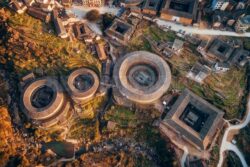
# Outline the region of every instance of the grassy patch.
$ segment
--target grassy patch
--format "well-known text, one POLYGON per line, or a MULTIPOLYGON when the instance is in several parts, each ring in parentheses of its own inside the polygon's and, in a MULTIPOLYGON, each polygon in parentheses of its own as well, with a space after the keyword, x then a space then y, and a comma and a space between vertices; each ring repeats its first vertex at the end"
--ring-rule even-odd
MULTIPOLYGON (((129 137, 133 137, 137 142, 146 144, 153 149, 157 153, 161 167, 168 163, 168 166, 173 166, 177 163, 173 160, 175 155, 173 149, 168 146, 166 141, 161 137, 161 136, 158 129, 152 126, 153 122, 155 118, 159 117, 159 113, 153 110, 137 111, 132 111, 126 108, 117 106, 113 106, 105 115, 105 119, 108 120, 116 122, 118 125, 118 132, 120 128, 121 129, 126 132, 126 136, 129 137)), ((144 161, 146 162, 137 163, 140 165, 142 163, 144 165, 142 166, 147 166, 148 162, 144 161)))
POLYGON ((171 41, 173 42, 176 37, 175 33, 171 31, 167 32, 166 32, 162 30, 156 26, 154 25, 150 25, 152 26, 145 26, 145 28, 141 29, 137 32, 136 32, 134 36, 130 41, 127 47, 128 51, 131 51, 144 50, 152 52, 153 51, 149 43, 143 36, 148 36, 158 42, 159 41, 163 40, 166 41, 171 41))
POLYGON ((175 40, 176 36, 174 32, 170 31, 166 32, 157 27, 158 26, 153 25, 149 27, 148 27, 144 30, 144 34, 147 35, 148 35, 153 39, 156 41, 165 40, 165 41, 169 41, 173 42, 175 40))
POLYGON ((149 120, 145 118, 146 119, 139 118, 139 114, 134 111, 132 111, 124 107, 116 106, 112 106, 110 110, 105 114, 105 120, 108 120, 116 122, 119 126, 119 127, 124 128, 134 128, 143 122, 147 122, 149 120))
POLYGON ((79 120, 75 120, 74 124, 72 125, 68 134, 68 138, 75 139, 82 139, 86 142, 94 140, 96 135, 97 124, 95 120, 91 119, 77 119, 79 120))

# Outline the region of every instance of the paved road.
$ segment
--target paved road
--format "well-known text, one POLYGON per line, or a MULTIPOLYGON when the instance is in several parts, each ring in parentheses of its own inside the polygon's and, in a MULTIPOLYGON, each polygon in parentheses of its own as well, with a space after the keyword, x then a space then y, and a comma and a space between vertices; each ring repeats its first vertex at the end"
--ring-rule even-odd
POLYGON ((209 35, 214 36, 220 36, 218 35, 225 36, 229 36, 246 37, 250 37, 250 33, 242 33, 242 34, 234 32, 226 31, 217 30, 209 29, 201 29, 191 26, 184 26, 180 24, 173 22, 162 20, 158 18, 153 20, 154 21, 160 26, 171 26, 171 30, 178 32, 179 30, 186 31, 186 33, 197 34, 209 35))
MULTIPOLYGON (((234 32, 217 30, 209 29, 201 29, 191 26, 184 26, 180 24, 173 22, 162 20, 158 18, 156 19, 153 20, 153 21, 160 26, 171 26, 171 30, 178 32, 180 30, 185 31, 186 33, 206 35, 217 36, 221 35, 222 36, 227 36, 246 37, 250 37, 250 32, 246 33, 238 33, 234 32)), ((85 17, 86 13, 91 10, 94 9, 98 10, 101 14, 108 13, 110 13, 114 15, 118 15, 121 9, 122 8, 110 7, 106 6, 98 8, 88 8, 80 6, 73 6, 67 11, 70 11, 74 13, 77 17, 81 19, 85 17)))
POLYGON ((117 15, 119 12, 120 8, 109 7, 107 6, 102 7, 98 8, 91 8, 93 7, 89 8, 91 7, 87 8, 82 6, 74 6, 74 5, 70 8, 66 10, 69 11, 70 11, 74 13, 77 17, 81 19, 84 18, 87 12, 94 9, 98 10, 101 14, 110 13, 114 15, 117 15))
POLYGON ((229 134, 231 130, 239 130, 247 126, 250 122, 250 94, 248 98, 247 110, 247 114, 244 121, 240 124, 236 125, 230 125, 226 130, 223 137, 222 143, 220 149, 220 157, 219 162, 217 166, 218 167, 222 167, 223 164, 224 154, 225 151, 231 151, 235 152, 240 159, 242 163, 243 167, 248 167, 248 166, 245 160, 244 156, 240 150, 239 150, 237 146, 227 141, 228 134, 229 134))

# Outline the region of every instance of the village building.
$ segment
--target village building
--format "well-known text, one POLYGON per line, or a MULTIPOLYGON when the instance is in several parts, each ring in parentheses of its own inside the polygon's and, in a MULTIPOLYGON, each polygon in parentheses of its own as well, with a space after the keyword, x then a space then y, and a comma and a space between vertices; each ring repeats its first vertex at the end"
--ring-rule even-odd
POLYGON ((134 26, 120 19, 116 18, 113 22, 111 26, 107 29, 105 30, 105 34, 112 39, 116 41, 121 44, 126 44, 130 39, 135 29, 134 26))
POLYGON ((172 49, 174 52, 178 54, 179 53, 182 51, 184 43, 184 41, 177 39, 175 39, 173 45, 172 44, 172 49))
POLYGON ((108 58, 105 50, 105 45, 102 43, 96 43, 95 45, 97 53, 97 55, 100 61, 108 60, 106 59, 108 58))
POLYGON ((56 32, 59 37, 63 38, 67 38, 68 37, 68 33, 67 33, 65 28, 62 22, 61 18, 57 18, 59 17, 56 18, 53 20, 54 22, 56 32))
POLYGON ((235 25, 235 30, 238 32, 244 32, 250 28, 250 15, 245 15, 247 16, 240 17, 237 21, 235 25))
POLYGON ((199 63, 196 63, 191 69, 186 76, 186 77, 195 81, 201 84, 203 83, 203 82, 210 73, 210 69, 206 66, 199 63))
POLYGON ((163 19, 178 22, 187 25, 188 25, 192 24, 194 20, 196 20, 198 4, 198 0, 166 0, 165 3, 164 5, 163 3, 163 8, 162 8, 160 13, 161 13, 160 17, 163 19))
POLYGON ((123 20, 124 20, 128 21, 126 22, 136 27, 140 22, 142 18, 143 17, 137 16, 136 16, 130 13, 129 15, 126 15, 120 18, 123 20))
POLYGON ((75 37, 80 40, 84 40, 85 43, 92 43, 95 36, 95 35, 90 29, 87 25, 86 23, 76 23, 73 25, 73 29, 75 37))
POLYGON ((228 63, 218 62, 216 63, 215 64, 213 68, 214 71, 218 73, 223 72, 225 72, 229 70, 230 69, 230 65, 228 63))
POLYGON ((156 52, 158 54, 168 58, 172 56, 174 53, 172 48, 173 44, 173 42, 167 41, 169 42, 162 41, 158 41, 158 42, 154 40, 150 37, 149 36, 145 36, 145 39, 149 42, 151 46, 155 53, 156 52))
POLYGON ((171 107, 170 111, 168 112, 166 116, 161 122, 159 127, 161 132, 164 136, 168 136, 174 144, 178 145, 179 142, 184 141, 185 145, 185 146, 194 148, 198 150, 206 150, 210 148, 212 142, 215 138, 215 136, 222 128, 224 123, 223 118, 224 112, 223 112, 214 106, 192 92, 187 89, 186 88, 171 107))
POLYGON ((227 8, 229 4, 229 0, 212 0, 212 2, 211 6, 212 10, 220 10, 225 11, 227 8))
POLYGON ((207 50, 207 54, 208 58, 210 58, 216 60, 220 62, 227 62, 229 59, 234 50, 234 49, 231 45, 226 42, 219 39, 214 39, 211 43, 207 50))
POLYGON ((199 52, 203 57, 206 57, 206 53, 208 45, 209 45, 209 41, 205 40, 202 40, 196 49, 198 53, 199 52))
POLYGON ((9 4, 9 7, 14 11, 19 14, 20 14, 24 13, 27 9, 27 5, 26 7, 23 2, 15 0, 11 0, 9 4))
POLYGON ((104 5, 104 0, 82 0, 82 5, 86 7, 100 7, 104 5))
POLYGON ((224 28, 229 28, 233 30, 233 27, 236 22, 240 16, 246 12, 244 10, 230 11, 223 11, 217 10, 213 12, 212 19, 212 24, 213 28, 219 28, 217 29, 224 28))
POLYGON ((246 50, 242 48, 238 48, 236 49, 235 49, 229 61, 229 62, 231 65, 235 65, 239 67, 244 67, 249 61, 250 63, 250 51, 246 50))
POLYGON ((215 28, 219 29, 220 28, 224 27, 224 23, 228 20, 229 14, 223 11, 224 12, 220 11, 215 11, 215 12, 212 17, 212 27, 215 28))
POLYGON ((159 10, 160 4, 161 6, 161 1, 159 0, 146 0, 143 5, 142 9, 142 13, 145 14, 149 15, 156 16, 156 15, 159 10))
POLYGON ((250 52, 242 48, 242 42, 238 40, 227 40, 226 42, 222 40, 218 39, 215 39, 210 42, 206 41, 202 41, 198 47, 197 46, 197 51, 203 56, 209 60, 209 61, 214 62, 213 70, 218 71, 218 72, 222 70, 222 72, 223 72, 227 71, 230 66, 235 65, 239 67, 242 67, 249 62, 249 56, 250 52))
POLYGON ((27 11, 28 14, 35 18, 40 19, 40 20, 45 22, 46 23, 50 22, 51 18, 51 17, 50 13, 45 12, 40 9, 41 8, 29 7, 27 11))

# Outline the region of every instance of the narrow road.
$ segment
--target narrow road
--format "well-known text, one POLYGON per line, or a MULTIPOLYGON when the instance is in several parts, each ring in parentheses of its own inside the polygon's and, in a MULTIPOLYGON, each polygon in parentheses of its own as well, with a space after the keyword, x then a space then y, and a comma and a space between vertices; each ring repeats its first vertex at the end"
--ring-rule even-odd
POLYGON ((235 152, 235 153, 240 159, 242 163, 243 167, 248 167, 248 166, 245 159, 243 154, 242 153, 238 148, 237 146, 227 141, 227 138, 231 130, 238 130, 243 128, 247 126, 250 122, 250 96, 249 94, 247 108, 246 114, 247 114, 244 121, 240 124, 236 125, 229 125, 229 126, 226 130, 223 137, 222 142, 220 149, 220 157, 219 162, 217 166, 218 167, 222 167, 224 158, 224 152, 227 151, 231 151, 235 152))
POLYGON ((219 36, 227 36, 244 37, 250 37, 250 32, 246 33, 239 33, 227 31, 216 30, 212 29, 201 29, 191 26, 184 26, 180 24, 173 22, 162 20, 158 18, 153 20, 156 24, 160 26, 167 27, 171 26, 171 30, 178 32, 180 30, 187 32, 185 33, 198 34, 204 35, 219 36))

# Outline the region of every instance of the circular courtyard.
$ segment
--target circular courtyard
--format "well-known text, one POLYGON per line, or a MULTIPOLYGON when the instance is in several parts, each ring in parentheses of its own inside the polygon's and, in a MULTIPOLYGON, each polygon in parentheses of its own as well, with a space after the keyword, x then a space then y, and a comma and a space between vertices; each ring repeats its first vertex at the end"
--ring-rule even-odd
POLYGON ((116 85, 121 94, 128 99, 135 102, 144 104, 147 103, 152 103, 159 99, 168 89, 170 85, 171 81, 171 74, 170 69, 168 65, 162 58, 155 54, 149 52, 143 51, 138 51, 127 54, 118 60, 114 68, 114 73, 113 77, 116 85))

